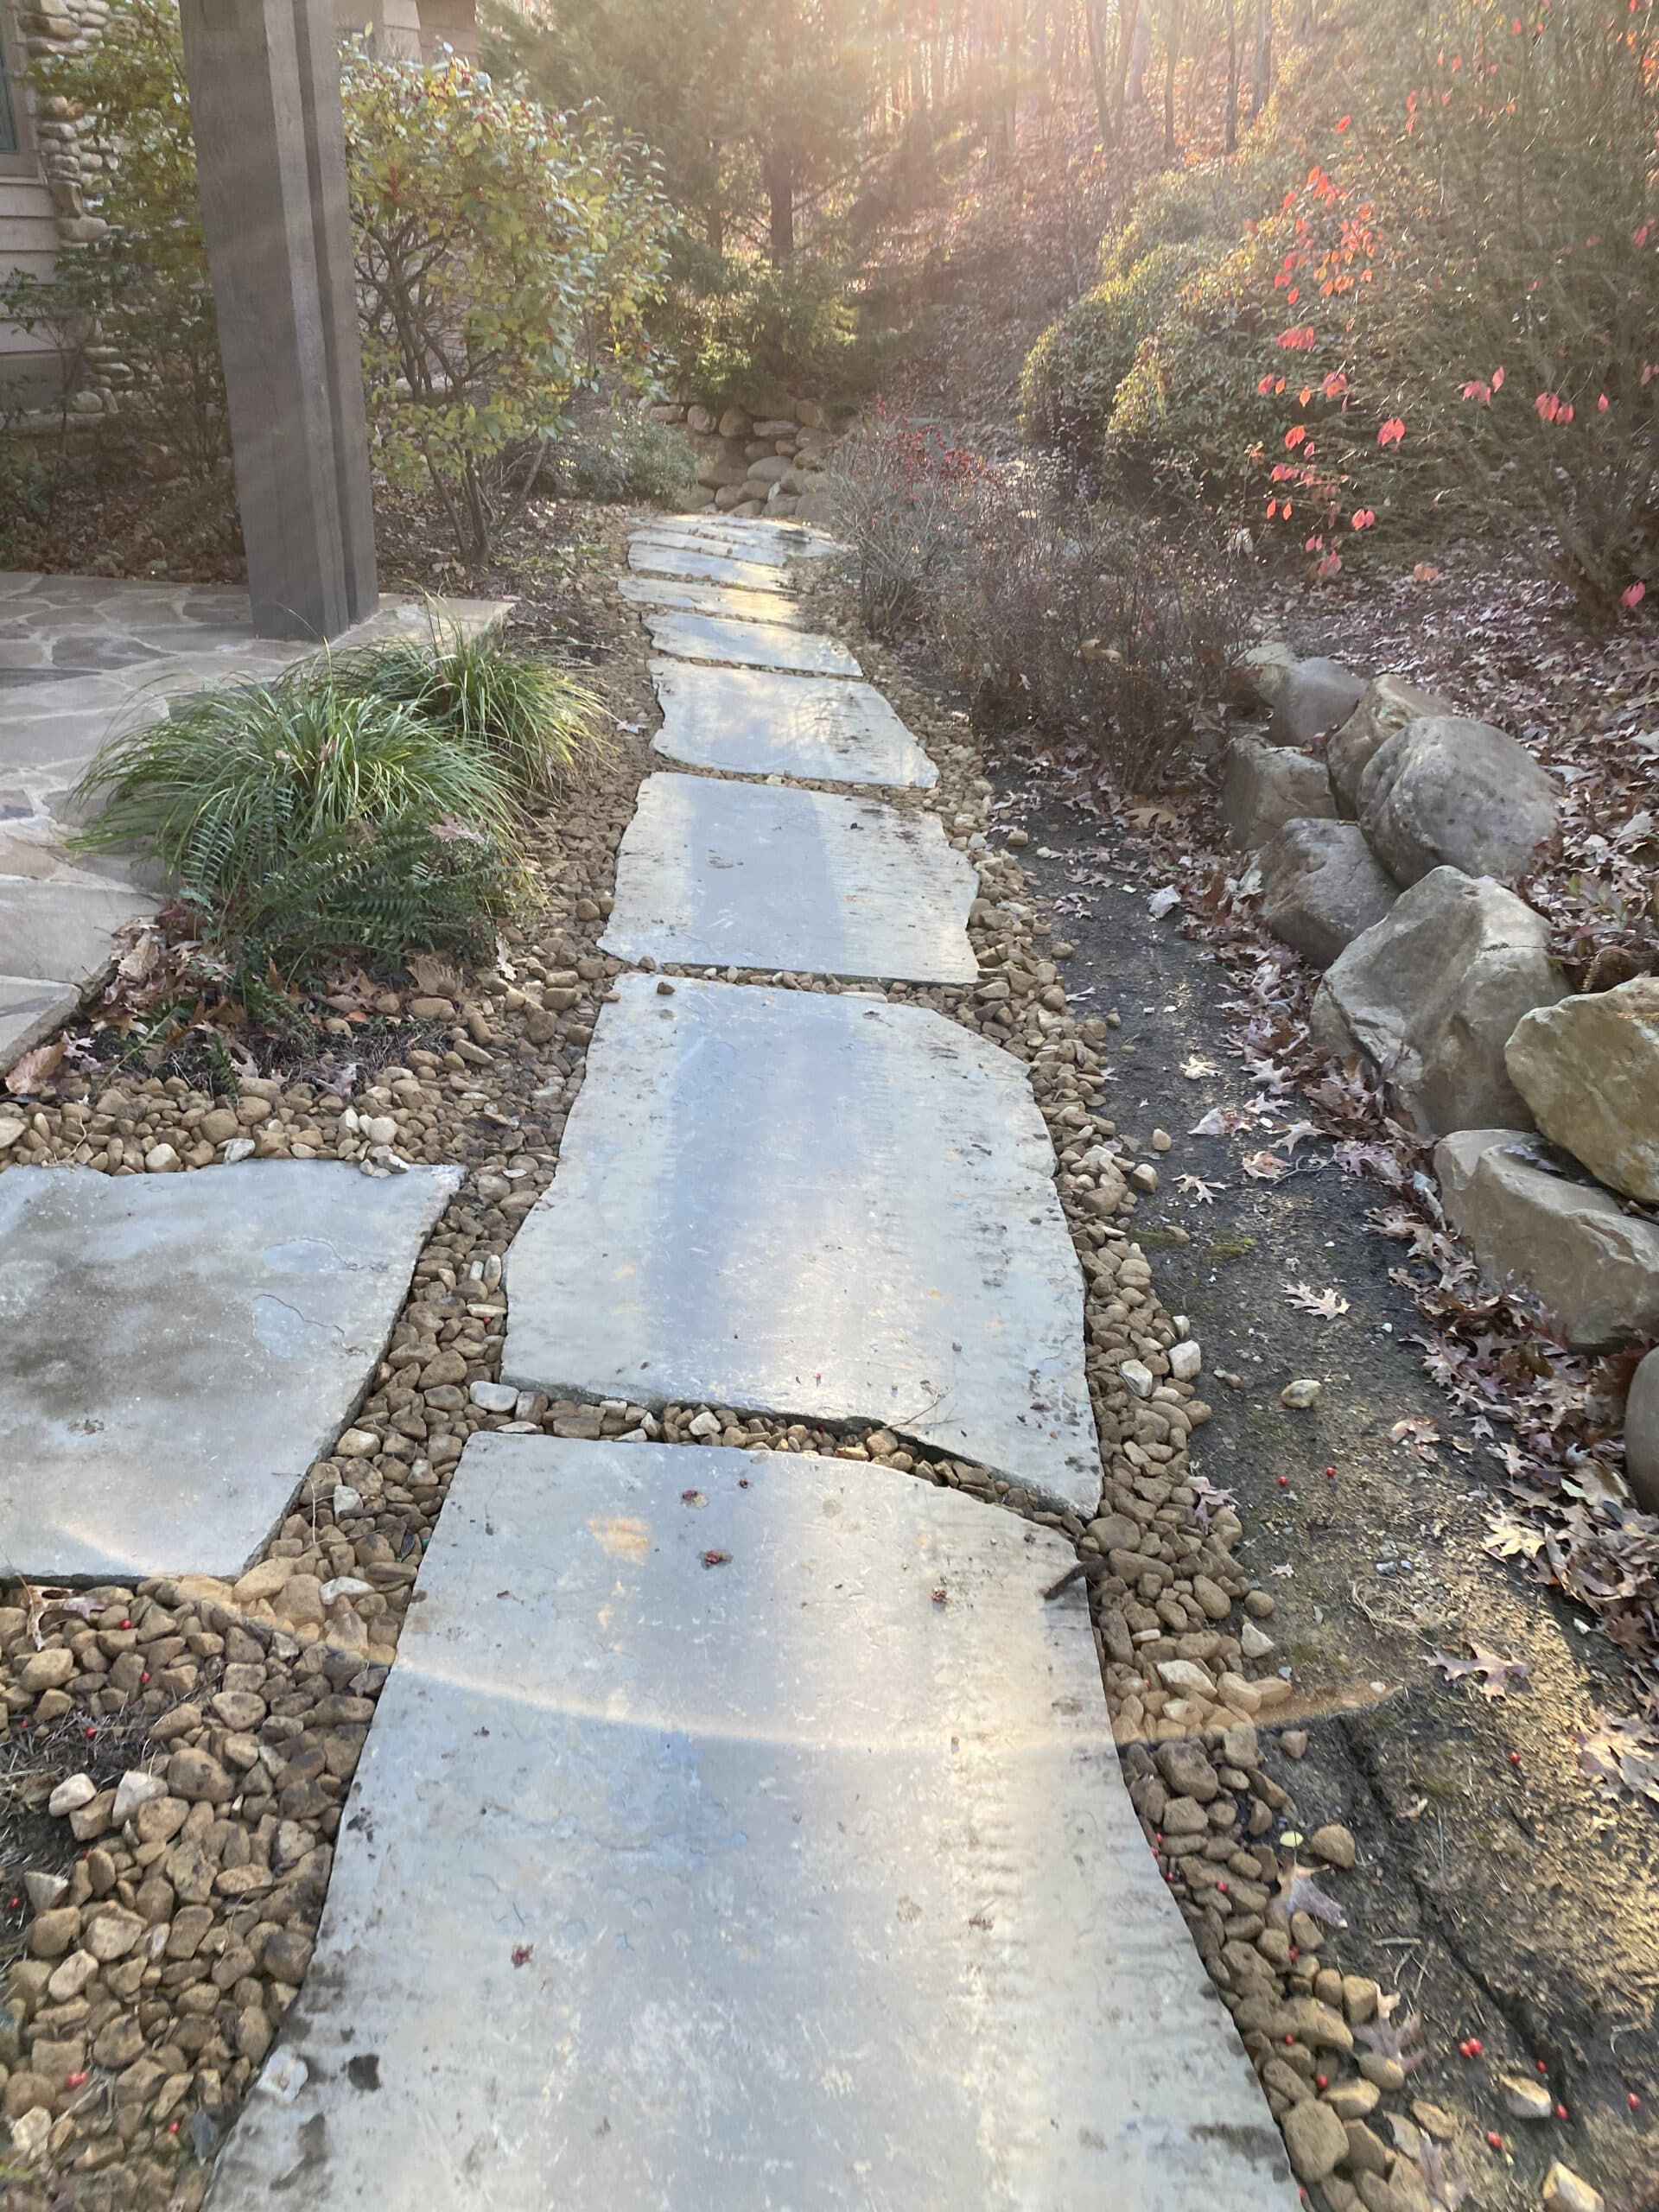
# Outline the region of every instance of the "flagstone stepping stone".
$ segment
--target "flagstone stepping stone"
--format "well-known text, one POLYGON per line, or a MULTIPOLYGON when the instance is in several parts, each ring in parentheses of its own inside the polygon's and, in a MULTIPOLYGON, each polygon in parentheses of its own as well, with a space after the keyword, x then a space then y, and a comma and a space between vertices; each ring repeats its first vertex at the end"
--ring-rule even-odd
POLYGON ((1073 1555, 1052 1533, 893 1472, 811 1457, 480 1435, 461 1459, 354 1782, 308 1982, 217 2164, 213 2211, 541 2212, 556 2204, 594 2212, 861 2212, 873 2205, 1022 2212, 1113 2205, 1143 2212, 1294 2212, 1297 2196, 1277 2130, 1144 1841, 1119 1777, 1083 1592, 1042 1599, 1073 1555))
POLYGON ((860 677, 863 672, 853 653, 836 639, 767 624, 719 619, 690 613, 646 611, 642 618, 658 652, 682 658, 833 677, 860 677))
POLYGON ((794 548, 764 529, 728 530, 696 523, 677 524, 662 523, 633 533, 631 543, 697 550, 713 549, 765 565, 783 568, 791 556, 794 548))
MULTIPOLYGON (((75 1012, 79 1003, 79 991, 56 981, 0 975, 0 1073, 10 1068, 25 1052, 50 1034, 75 1012)), ((4 1109, 0 1107, 0 1121, 5 1118, 4 1109)))
POLYGON ((736 557, 713 543, 675 542, 636 537, 629 545, 628 566, 634 571, 723 583, 747 589, 787 593, 791 588, 781 569, 758 560, 736 557))
POLYGON ((423 1240, 461 1182, 459 1168, 423 1168, 378 1180, 344 1163, 251 1161, 238 1166, 118 1178, 68 1168, 12 1167, 0 1177, 0 1530, 10 1567, 35 1580, 239 1571, 280 1519, 308 1465, 328 1448, 359 1401, 385 1347, 423 1240))
POLYGON ((659 755, 681 763, 736 774, 777 775, 801 780, 931 789, 938 783, 938 770, 880 691, 868 683, 746 669, 710 667, 654 659, 650 669, 665 719, 652 746, 659 755))
POLYGON ((1081 1274, 1055 1194, 1053 1151, 1021 1064, 941 1014, 875 998, 625 974, 600 1015, 553 1185, 527 1217, 508 1255, 509 1319, 501 1379, 554 1395, 626 1399, 652 1407, 696 1401, 792 1419, 880 1423, 1085 1514, 1097 1507, 1101 1468, 1083 1365, 1081 1274))
POLYGON ((797 629, 808 626, 808 616, 780 594, 735 589, 677 578, 646 576, 629 574, 619 579, 619 595, 629 604, 670 608, 730 619, 768 623, 797 629))
POLYGON ((648 777, 620 849, 614 908, 601 946, 625 960, 696 966, 714 965, 923 982, 970 983, 979 969, 965 930, 978 879, 966 856, 950 849, 938 815, 884 803, 780 786, 662 773, 648 777))

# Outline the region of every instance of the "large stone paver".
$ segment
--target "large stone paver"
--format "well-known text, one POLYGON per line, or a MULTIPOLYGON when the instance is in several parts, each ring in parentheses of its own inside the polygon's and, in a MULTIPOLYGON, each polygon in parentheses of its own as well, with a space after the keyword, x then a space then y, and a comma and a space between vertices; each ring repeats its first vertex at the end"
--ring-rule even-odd
MULTIPOLYGON (((0 975, 0 1072, 8 1069, 27 1051, 48 1036, 75 1012, 80 1001, 79 990, 54 980, 0 975)), ((0 1106, 0 1118, 3 1118, 5 1109, 0 1106)))
POLYGON ((619 578, 619 595, 628 604, 671 609, 798 629, 808 626, 807 614, 781 593, 738 589, 684 579, 628 573, 619 578))
POLYGON ((647 611, 643 617, 654 645, 660 652, 696 662, 710 662, 829 677, 858 678, 863 673, 855 655, 836 639, 778 626, 673 611, 647 611))
POLYGON ((651 524, 632 534, 631 543, 696 550, 713 549, 778 569, 785 566, 793 550, 786 539, 759 524, 723 526, 696 521, 666 522, 651 524))
POLYGON ((355 1779, 309 1979, 219 2164, 210 2212, 1294 2212, 1282 2147, 1224 2011, 1214 2002, 1120 1783, 1083 1593, 1042 1599, 1072 1554, 1048 1532, 887 1471, 803 1457, 482 1436, 466 1448, 355 1779))
POLYGON ((742 558, 713 541, 659 539, 642 537, 631 541, 628 551, 629 568, 638 572, 716 582, 747 589, 785 593, 791 588, 782 569, 757 559, 742 558))
POLYGON ((938 815, 883 802, 772 785, 658 772, 646 779, 620 850, 614 906, 601 946, 632 963, 648 956, 660 963, 725 966, 924 982, 966 983, 977 980, 977 962, 965 930, 978 879, 965 856, 950 849, 938 815))
POLYGON ((652 749, 669 760, 735 774, 778 775, 804 780, 931 789, 938 781, 938 770, 880 691, 866 683, 754 670, 698 666, 657 659, 650 668, 664 719, 652 749))
POLYGON ((878 1423, 984 1466, 1054 1500, 1092 1514, 1101 1492, 1096 1440, 1083 1368, 1081 1274, 1057 1201, 1052 1148, 1021 1064, 942 1015, 859 993, 829 995, 679 979, 664 996, 654 976, 623 975, 600 1016, 554 1183, 527 1217, 506 1260, 510 1310, 503 1378, 525 1387, 657 1405, 698 1401, 791 1418, 878 1423))
POLYGON ((0 1535, 10 1567, 34 1579, 238 1572, 280 1518, 308 1464, 328 1447, 365 1389, 404 1299, 420 1244, 461 1181, 458 1168, 423 1168, 377 1180, 343 1163, 248 1162, 238 1167, 115 1178, 73 1169, 15 1167, 0 1175, 0 1535))

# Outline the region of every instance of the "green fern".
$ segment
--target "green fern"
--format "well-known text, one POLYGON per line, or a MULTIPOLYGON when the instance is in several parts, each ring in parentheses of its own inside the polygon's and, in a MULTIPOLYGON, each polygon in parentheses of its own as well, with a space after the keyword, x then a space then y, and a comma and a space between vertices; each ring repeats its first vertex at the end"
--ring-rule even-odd
POLYGON ((416 948, 483 957, 493 944, 495 922, 521 902, 528 883, 518 843, 518 795, 505 762, 407 702, 340 683, 325 662, 265 684, 210 692, 175 706, 168 720, 114 739, 92 762, 77 791, 92 819, 78 841, 83 849, 144 849, 158 857, 209 939, 242 969, 270 962, 291 976, 332 957, 353 957, 395 965, 416 948))

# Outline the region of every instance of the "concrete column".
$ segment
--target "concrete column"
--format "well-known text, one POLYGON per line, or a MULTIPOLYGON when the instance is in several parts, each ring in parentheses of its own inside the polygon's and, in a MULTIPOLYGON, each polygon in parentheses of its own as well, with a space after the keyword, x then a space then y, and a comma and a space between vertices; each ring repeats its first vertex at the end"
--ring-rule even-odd
POLYGON ((263 636, 328 638, 337 634, 375 606, 373 537, 333 8, 327 0, 181 0, 181 13, 205 229, 226 382, 255 630, 263 636))

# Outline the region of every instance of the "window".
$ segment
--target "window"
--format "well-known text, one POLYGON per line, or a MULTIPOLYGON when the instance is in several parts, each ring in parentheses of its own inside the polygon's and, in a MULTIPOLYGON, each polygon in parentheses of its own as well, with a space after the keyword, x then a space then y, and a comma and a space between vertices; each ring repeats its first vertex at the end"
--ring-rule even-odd
POLYGON ((16 154, 20 149, 9 70, 3 48, 0 46, 0 155, 16 154))

